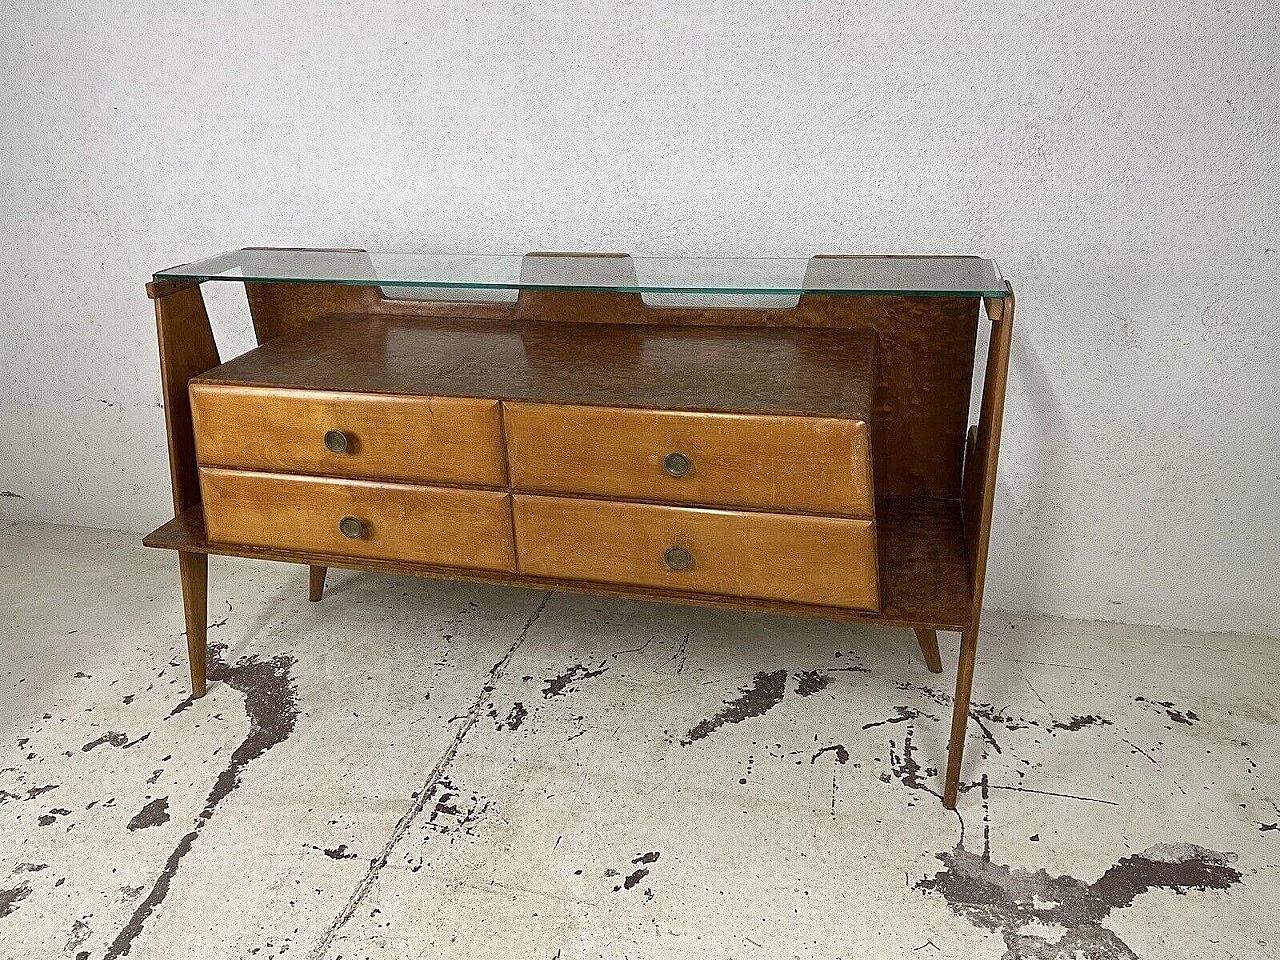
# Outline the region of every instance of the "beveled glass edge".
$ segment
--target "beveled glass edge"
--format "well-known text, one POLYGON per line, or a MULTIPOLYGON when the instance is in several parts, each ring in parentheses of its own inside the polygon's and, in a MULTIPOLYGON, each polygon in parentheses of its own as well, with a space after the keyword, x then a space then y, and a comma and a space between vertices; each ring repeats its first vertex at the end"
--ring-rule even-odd
MULTIPOLYGON (((997 283, 992 288, 960 286, 942 289, 923 289, 915 287, 864 287, 750 286, 693 286, 646 283, 608 284, 432 280, 370 277, 364 278, 228 274, 227 270, 240 268, 233 262, 217 273, 206 268, 242 253, 363 253, 370 256, 487 257, 521 260, 531 254, 467 254, 413 253, 401 251, 329 250, 314 248, 244 247, 154 272, 153 280, 205 281, 396 287, 427 289, 582 291, 675 295, 786 296, 804 295, 897 296, 932 297, 969 296, 988 298, 1007 298, 1011 293, 996 260, 970 255, 864 255, 867 259, 938 260, 947 259, 980 261, 989 265, 997 283)), ((806 258, 738 257, 670 257, 636 256, 630 258, 633 262, 686 260, 697 262, 793 261, 806 264, 829 254, 806 258)), ((579 256, 586 258, 598 255, 584 253, 579 256)))

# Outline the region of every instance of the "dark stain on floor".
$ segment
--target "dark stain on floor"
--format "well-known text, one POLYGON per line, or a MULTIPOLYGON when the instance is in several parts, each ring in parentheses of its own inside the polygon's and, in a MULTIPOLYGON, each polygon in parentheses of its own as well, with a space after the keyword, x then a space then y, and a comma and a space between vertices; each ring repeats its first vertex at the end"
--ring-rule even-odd
POLYGON ((34 888, 25 883, 13 888, 0 890, 0 918, 6 917, 13 913, 18 903, 29 896, 34 888))
POLYGON ((695 725, 681 742, 684 747, 706 737, 727 723, 738 723, 749 718, 761 716, 782 701, 785 694, 788 673, 785 669, 771 672, 760 672, 756 674, 750 686, 741 691, 739 696, 725 704, 719 712, 695 725))
POLYGON ((154 799, 145 804, 139 812, 128 822, 127 829, 131 831, 162 825, 170 820, 168 809, 168 796, 154 799))
POLYGON ((549 699, 562 695, 575 683, 581 680, 590 679, 601 675, 606 672, 608 668, 603 666, 595 670, 590 670, 582 664, 575 664, 573 667, 561 674, 546 681, 543 693, 544 698, 549 699))
POLYGON ((829 673, 817 670, 811 670, 797 673, 796 693, 802 697, 807 697, 824 689, 833 681, 829 673))
MULTIPOLYGON (((657 862, 660 857, 660 851, 652 851, 635 856, 631 861, 631 865, 638 868, 628 873, 621 883, 613 885, 612 892, 617 892, 633 889, 645 878, 649 875, 651 865, 657 862)), ((605 878, 615 878, 621 875, 620 870, 609 868, 604 871, 605 878)), ((645 894, 646 899, 652 899, 652 892, 646 889, 645 894)))
POLYGON ((968 852, 962 845, 937 857, 946 868, 933 877, 919 881, 915 888, 942 896, 952 911, 975 925, 1001 934, 1007 949, 1003 960, 1136 960, 1136 955, 1115 933, 1101 924, 1115 910, 1130 906, 1139 895, 1153 889, 1169 889, 1183 895, 1191 890, 1226 890, 1241 880, 1241 873, 1231 866, 1237 855, 1215 851, 1193 844, 1158 844, 1138 854, 1122 858, 1090 884, 1069 875, 1052 876, 1045 870, 1032 871, 992 862, 989 857, 968 852), (1026 930, 1034 923, 1065 931, 1055 940, 1026 930))
POLYGON ((150 736, 149 732, 136 740, 130 741, 128 734, 111 731, 80 747, 83 752, 88 752, 100 746, 107 745, 118 748, 130 748, 146 740, 150 736))
POLYGON ((38 825, 43 826, 50 826, 56 822, 57 817, 70 815, 71 810, 63 808, 53 808, 47 813, 40 816, 37 820, 38 825))
POLYGON ((458 789, 448 775, 442 775, 440 779, 432 785, 427 794, 427 807, 429 811, 425 826, 433 832, 450 836, 451 843, 454 834, 475 835, 474 825, 485 816, 491 802, 480 794, 464 793, 458 789))
MULTIPOLYGON (((296 689, 291 673, 295 661, 284 654, 264 661, 253 654, 230 666, 223 658, 225 645, 211 644, 208 651, 208 679, 214 682, 220 682, 243 694, 250 727, 245 739, 233 750, 227 766, 218 776, 191 829, 180 840, 167 859, 151 889, 106 951, 103 960, 115 960, 128 954, 147 920, 165 899, 182 858, 187 854, 222 802, 240 785, 244 769, 268 750, 285 740, 293 733, 298 716, 296 689)), ((189 698, 168 716, 175 716, 193 702, 189 698)))
POLYGON ((830 752, 835 754, 836 762, 840 765, 848 764, 849 758, 849 754, 847 749, 844 744, 834 744, 819 749, 811 758, 811 764, 815 763, 820 756, 830 752))
POLYGON ((1182 710, 1176 707, 1173 702, 1150 700, 1139 695, 1134 701, 1164 712, 1169 719, 1178 723, 1189 726, 1200 720, 1199 716, 1192 710, 1182 710))
POLYGON ((495 721, 495 727, 497 731, 514 731, 518 730, 530 713, 522 702, 516 701, 505 719, 500 719, 495 706, 489 710, 489 717, 495 721))
POLYGON ((643 878, 647 876, 649 872, 648 868, 640 868, 627 876, 624 880, 622 887, 626 890, 634 888, 643 878))
POLYGON ((1052 729, 1068 731, 1078 731, 1086 727, 1111 725, 1113 720, 1096 715, 1087 715, 1083 716, 1075 716, 1067 721, 1057 721, 1052 724, 1052 729))

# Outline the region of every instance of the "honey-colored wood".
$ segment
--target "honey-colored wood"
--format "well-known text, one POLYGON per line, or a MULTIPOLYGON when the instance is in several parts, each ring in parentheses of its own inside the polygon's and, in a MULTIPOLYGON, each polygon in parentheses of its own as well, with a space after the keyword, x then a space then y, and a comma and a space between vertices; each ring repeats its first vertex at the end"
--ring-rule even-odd
POLYGON ((203 697, 206 692, 207 618, 207 581, 208 557, 205 553, 179 552, 178 556, 187 640, 191 689, 193 698, 203 697))
POLYGON ((520 572, 531 576, 635 585, 662 589, 874 610, 879 608, 874 522, 864 520, 688 508, 516 494, 513 499, 520 572), (663 556, 673 546, 686 550, 693 560, 686 570, 670 569, 663 556))
POLYGON ((152 548, 189 551, 291 563, 316 564, 374 572, 427 577, 438 579, 616 596, 627 598, 902 627, 928 626, 940 630, 964 630, 971 608, 964 551, 963 528, 957 501, 908 498, 881 498, 877 503, 876 536, 879 548, 882 609, 877 612, 783 601, 728 597, 690 592, 447 567, 412 562, 362 558, 276 548, 210 542, 207 535, 201 506, 193 507, 144 537, 144 545, 152 548))
POLYGON ((309 565, 309 601, 314 602, 319 602, 323 597, 323 593, 327 572, 327 567, 318 565, 309 565))
POLYGON ((494 400, 227 386, 196 381, 190 388, 197 452, 202 465, 357 478, 490 486, 504 486, 506 477, 499 403, 494 400), (346 450, 337 454, 326 448, 325 433, 340 430, 346 438, 346 450))
POLYGON ((915 632, 921 653, 929 670, 934 673, 941 673, 943 669, 936 630, 924 628, 915 628, 915 632))
POLYGON ((496 570, 515 570, 515 553, 512 541, 509 497, 505 492, 407 485, 376 481, 354 481, 201 467, 200 475, 209 540, 216 543, 243 544, 342 556, 361 557, 496 570), (358 538, 345 537, 338 526, 343 517, 355 517, 365 530, 358 538))
POLYGON ((871 518, 874 506, 868 432, 863 421, 808 417, 698 413, 519 403, 505 403, 504 418, 512 486, 521 491, 582 494, 633 500, 835 514, 871 518), (663 466, 666 456, 683 453, 692 467, 684 475, 672 476, 663 466))

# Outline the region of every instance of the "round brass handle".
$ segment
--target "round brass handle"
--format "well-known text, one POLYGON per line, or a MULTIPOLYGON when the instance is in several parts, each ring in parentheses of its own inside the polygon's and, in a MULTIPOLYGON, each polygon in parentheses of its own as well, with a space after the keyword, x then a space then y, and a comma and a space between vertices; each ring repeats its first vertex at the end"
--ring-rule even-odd
POLYGON ((365 525, 358 519, 351 516, 344 516, 339 522, 339 531, 346 537, 353 539, 359 538, 363 536, 365 532, 365 525))
POLYGON ((664 457, 663 468, 668 475, 678 478, 687 475, 692 468, 692 463, 688 456, 679 452, 673 452, 664 457))
POLYGON ((324 435, 324 444, 329 451, 340 454, 346 452, 348 448, 348 438, 342 430, 328 430, 324 435))
POLYGON ((672 546, 666 550, 663 558, 664 564, 668 569, 675 571, 683 571, 691 566, 693 559, 691 553, 685 548, 678 546, 672 546))

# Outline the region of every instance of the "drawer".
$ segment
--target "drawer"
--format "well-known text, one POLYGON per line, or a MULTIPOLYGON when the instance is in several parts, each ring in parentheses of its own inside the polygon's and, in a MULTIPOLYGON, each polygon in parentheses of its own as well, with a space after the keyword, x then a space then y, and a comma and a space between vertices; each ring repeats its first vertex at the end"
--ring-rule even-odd
POLYGON ((505 463, 498 401, 466 398, 440 398, 220 385, 194 382, 190 390, 198 462, 204 465, 361 478, 505 486, 505 463), (331 431, 339 431, 342 438, 325 436, 331 431))
POLYGON ((509 495, 499 491, 449 489, 370 481, 356 481, 239 471, 202 467, 199 474, 209 541, 342 556, 416 562, 435 565, 510 571, 515 570, 509 495), (355 518, 345 534, 341 528, 344 518, 355 518))
POLYGON ((869 610, 879 610, 875 524, 870 520, 702 509, 516 494, 513 498, 520 573, 530 576, 644 586, 680 592, 715 594, 869 610), (671 549, 685 550, 689 563, 679 570, 683 557, 671 549))
POLYGON ((630 499, 872 517, 874 503, 868 433, 864 421, 818 417, 677 412, 617 408, 519 403, 503 404, 512 487, 522 491, 581 494, 630 499))

